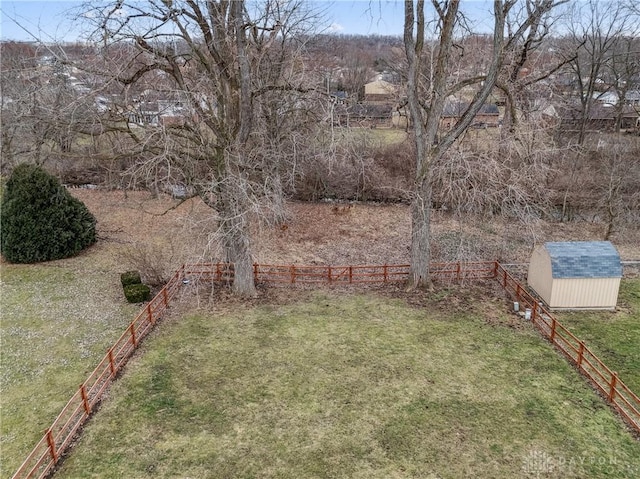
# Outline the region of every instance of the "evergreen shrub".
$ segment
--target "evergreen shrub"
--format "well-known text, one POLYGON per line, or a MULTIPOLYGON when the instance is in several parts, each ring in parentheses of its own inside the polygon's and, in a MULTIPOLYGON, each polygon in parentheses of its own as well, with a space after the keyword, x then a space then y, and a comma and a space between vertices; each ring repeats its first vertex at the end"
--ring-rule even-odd
POLYGON ((129 303, 138 303, 146 301, 150 299, 150 288, 144 284, 139 283, 137 284, 130 284, 124 287, 124 293, 126 298, 129 303))
POLYGON ((138 284, 142 283, 141 276, 138 271, 132 270, 134 271, 129 271, 122 273, 120 278, 123 288, 129 285, 138 284))
POLYGON ((59 181, 40 167, 22 163, 14 169, 4 188, 0 209, 0 251, 7 261, 14 263, 33 263, 64 258, 74 255, 96 242, 96 220, 83 203, 69 194, 59 181))

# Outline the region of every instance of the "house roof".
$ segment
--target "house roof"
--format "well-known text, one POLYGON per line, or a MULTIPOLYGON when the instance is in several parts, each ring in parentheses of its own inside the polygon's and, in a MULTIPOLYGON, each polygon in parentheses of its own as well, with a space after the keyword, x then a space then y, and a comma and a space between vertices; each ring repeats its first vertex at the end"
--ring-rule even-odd
POLYGON ((625 96, 625 100, 628 101, 640 101, 640 90, 631 90, 626 92, 625 96))
POLYGON ((372 82, 371 82, 364 85, 364 89, 365 95, 388 95, 393 94, 397 91, 397 87, 393 84, 383 80, 377 80, 372 82))
MULTIPOLYGON (((444 108, 443 113, 443 117, 459 117, 466 111, 470 103, 461 101, 447 99, 444 108)), ((492 115, 499 116, 499 111, 497 105, 493 104, 483 104, 478 114, 481 115, 492 115)))
MULTIPOLYGON (((616 110, 610 105, 593 104, 589 112, 588 119, 591 120, 607 120, 611 121, 615 120, 616 110)), ((560 107, 560 114, 563 120, 578 121, 581 117, 580 108, 577 105, 573 108, 567 107, 560 107)), ((633 107, 623 106, 622 113, 623 117, 637 118, 639 114, 633 107)))
POLYGON ((622 276, 622 267, 619 254, 613 245, 607 241, 577 241, 573 242, 548 242, 543 245, 551 257, 552 278, 618 278, 622 276))

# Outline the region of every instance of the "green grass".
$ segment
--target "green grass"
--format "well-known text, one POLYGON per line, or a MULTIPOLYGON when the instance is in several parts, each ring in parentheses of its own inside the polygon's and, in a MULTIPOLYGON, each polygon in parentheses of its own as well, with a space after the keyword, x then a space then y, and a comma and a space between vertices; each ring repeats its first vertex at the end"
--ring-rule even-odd
POLYGON ((139 307, 127 304, 119 286, 119 277, 99 270, 79 272, 73 265, 78 259, 37 265, 2 265, 1 278, 1 363, 0 382, 1 419, 1 459, 0 475, 5 478, 17 469, 88 374, 95 367, 106 351, 133 318, 139 307))
POLYGON ((393 129, 377 128, 375 129, 368 130, 373 140, 373 141, 377 142, 377 146, 379 147, 401 143, 408 137, 405 131, 401 129, 393 129))
POLYGON ((557 315, 558 319, 590 348, 608 367, 617 372, 626 385, 636 393, 640 395, 640 279, 628 279, 622 281, 618 301, 619 309, 615 312, 580 312, 562 313, 557 315))
POLYGON ((640 445, 582 378, 531 327, 495 310, 501 303, 474 306, 470 301, 455 312, 453 293, 445 290, 425 307, 410 307, 404 300, 318 292, 289 305, 233 306, 219 312, 197 312, 165 322, 142 346, 144 353, 129 365, 58 474, 59 478, 96 477, 102 478, 243 477, 313 478, 318 477, 373 478, 409 477, 436 478, 488 477, 628 478, 640 471, 640 445))

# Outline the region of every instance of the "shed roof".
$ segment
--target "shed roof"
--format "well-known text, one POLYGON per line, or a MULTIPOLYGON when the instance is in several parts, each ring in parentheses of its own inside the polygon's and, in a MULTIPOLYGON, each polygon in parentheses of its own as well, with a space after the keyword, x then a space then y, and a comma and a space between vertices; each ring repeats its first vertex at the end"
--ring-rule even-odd
POLYGON ((552 278, 618 278, 622 276, 622 267, 619 254, 613 245, 607 241, 578 241, 574 242, 548 242, 544 245, 551 258, 552 278))

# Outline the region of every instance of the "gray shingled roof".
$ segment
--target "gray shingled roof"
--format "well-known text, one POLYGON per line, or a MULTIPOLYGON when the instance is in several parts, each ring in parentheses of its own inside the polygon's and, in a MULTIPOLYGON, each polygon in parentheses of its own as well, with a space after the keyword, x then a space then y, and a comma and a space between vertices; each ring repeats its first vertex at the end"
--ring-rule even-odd
POLYGON ((545 242, 545 248, 551 257, 552 273, 552 278, 618 278, 622 276, 622 268, 619 254, 613 245, 607 241, 584 241, 580 242, 545 242))

